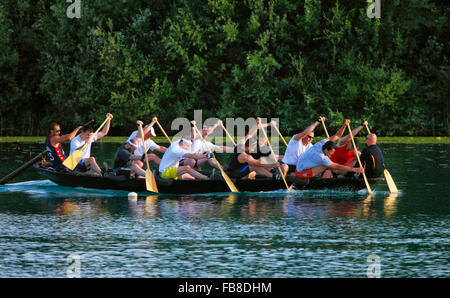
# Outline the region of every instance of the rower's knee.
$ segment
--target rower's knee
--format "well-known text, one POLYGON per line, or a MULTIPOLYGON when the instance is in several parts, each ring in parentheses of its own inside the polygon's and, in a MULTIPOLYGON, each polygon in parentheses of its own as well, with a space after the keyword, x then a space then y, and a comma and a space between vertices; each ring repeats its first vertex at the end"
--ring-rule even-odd
POLYGON ((143 162, 139 160, 135 160, 134 162, 133 160, 132 166, 136 166, 142 168, 144 166, 143 162))
POLYGON ((280 167, 284 175, 286 175, 289 169, 288 165, 286 164, 282 164, 280 167))
POLYGON ((331 170, 326 170, 323 175, 322 177, 325 178, 332 178, 333 175, 331 170))
POLYGON ((90 157, 85 159, 85 163, 88 165, 95 164, 95 162, 96 162, 94 157, 90 157))

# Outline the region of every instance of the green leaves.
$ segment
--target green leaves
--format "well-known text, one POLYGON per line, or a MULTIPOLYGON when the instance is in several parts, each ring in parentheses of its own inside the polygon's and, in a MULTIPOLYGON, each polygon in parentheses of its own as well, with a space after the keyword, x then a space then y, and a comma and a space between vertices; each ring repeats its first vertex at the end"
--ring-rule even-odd
POLYGON ((66 13, 67 3, 41 0, 3 0, 0 7, 0 134, 14 134, 22 131, 29 134, 46 134, 49 122, 57 121, 69 130, 89 118, 102 119, 107 111, 115 114, 111 134, 126 134, 133 129, 138 118, 148 122, 154 115, 167 125, 176 117, 192 117, 193 109, 202 109, 204 117, 241 117, 270 116, 280 118, 280 125, 284 133, 294 133, 308 125, 319 115, 327 116, 331 130, 338 127, 345 117, 357 121, 367 119, 384 135, 449 134, 448 79, 449 75, 448 40, 449 26, 447 8, 444 4, 423 0, 383 2, 381 19, 368 19, 365 1, 276 0, 207 0, 141 1, 83 0, 81 19, 68 19, 66 13), (18 132, 11 131, 8 127, 18 127, 18 132))

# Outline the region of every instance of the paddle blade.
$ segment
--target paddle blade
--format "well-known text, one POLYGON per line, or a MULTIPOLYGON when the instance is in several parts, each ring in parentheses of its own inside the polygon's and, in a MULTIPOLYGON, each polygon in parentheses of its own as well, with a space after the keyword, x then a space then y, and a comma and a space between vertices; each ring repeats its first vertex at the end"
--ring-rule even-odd
POLYGON ((74 170, 77 165, 82 158, 83 152, 82 150, 75 150, 68 158, 67 157, 63 163, 64 167, 65 166, 71 170, 74 170))
POLYGON ((158 191, 156 181, 154 176, 150 169, 147 169, 146 172, 145 181, 146 179, 146 185, 147 191, 158 193, 158 191))
POLYGON ((384 171, 384 174, 390 193, 398 193, 398 190, 394 182, 392 177, 386 168, 384 171))
POLYGON ((237 188, 227 174, 222 170, 221 173, 225 181, 232 192, 239 192, 237 188))

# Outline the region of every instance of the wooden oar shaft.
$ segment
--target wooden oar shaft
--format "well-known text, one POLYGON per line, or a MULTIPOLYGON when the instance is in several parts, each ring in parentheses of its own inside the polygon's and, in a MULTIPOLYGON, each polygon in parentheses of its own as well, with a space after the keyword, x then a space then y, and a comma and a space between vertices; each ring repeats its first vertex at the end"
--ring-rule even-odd
POLYGON ((366 128, 368 133, 370 134, 371 133, 368 127, 368 125, 365 125, 366 128))
POLYGON ((286 141, 282 135, 277 127, 277 125, 274 126, 277 132, 282 140, 287 147, 288 145, 286 141))
MULTIPOLYGON (((349 124, 347 124, 347 125, 352 142, 354 150, 355 150, 355 155, 357 158, 358 163, 361 168, 362 168, 362 164, 359 157, 358 150, 355 143, 352 133, 352 131, 349 124)), ((367 180, 367 178, 364 172, 363 171, 363 176, 367 189, 369 193, 372 193, 372 191, 369 184, 367 180)))
POLYGON ((0 184, 5 184, 9 181, 17 176, 23 171, 28 168, 38 160, 41 156, 47 152, 47 150, 44 150, 44 151, 40 153, 30 160, 0 180, 0 184))
POLYGON ((79 150, 84 151, 84 150, 89 143, 90 143, 93 138, 103 127, 109 119, 109 118, 108 116, 105 120, 95 132, 94 135, 93 133, 89 139, 81 149, 76 149, 79 150))
POLYGON ((322 124, 327 137, 329 140, 330 136, 329 135, 326 127, 324 121, 321 121, 322 124))
POLYGON ((172 142, 168 136, 165 131, 160 124, 159 121, 156 121, 156 122, 160 129, 163 133, 169 142, 171 145, 172 143, 172 142))
POLYGON ((236 143, 227 130, 224 126, 222 122, 221 125, 223 129, 228 137, 232 142, 235 147, 236 145, 236 143))
POLYGON ((146 182, 147 191, 158 192, 156 182, 150 168, 148 159, 144 136, 143 129, 141 124, 139 124, 139 130, 142 137, 142 141, 144 149, 144 153, 147 167, 146 174, 146 178, 145 176, 146 182))
MULTIPOLYGON (((214 156, 213 158, 214 160, 218 166, 221 173, 227 184, 232 192, 238 192, 238 190, 237 188, 225 172, 222 167, 218 161, 214 156)), ((212 153, 212 152, 209 147, 202 135, 198 129, 195 123, 196 122, 192 122, 193 126, 197 133, 200 137, 207 149, 208 153, 212 153)))
MULTIPOLYGON (((264 128, 261 127, 262 133, 263 131, 264 136, 267 141, 271 152, 275 159, 276 162, 277 160, 277 159, 270 142, 264 129, 264 128)), ((280 166, 277 167, 283 180, 287 190, 289 187, 287 183, 284 175, 282 171, 280 166)))
POLYGON ((145 143, 143 129, 142 130, 142 125, 139 125, 139 130, 142 137, 142 141, 144 149, 144 153, 147 167, 147 169, 150 169, 148 160, 147 151, 145 143))

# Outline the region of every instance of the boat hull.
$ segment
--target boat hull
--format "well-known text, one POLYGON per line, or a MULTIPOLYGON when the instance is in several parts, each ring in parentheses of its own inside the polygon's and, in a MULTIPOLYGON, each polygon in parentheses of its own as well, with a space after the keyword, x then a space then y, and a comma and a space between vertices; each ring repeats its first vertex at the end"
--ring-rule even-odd
MULTIPOLYGON (((130 179, 123 175, 94 176, 90 175, 81 175, 70 171, 66 172, 60 172, 56 171, 52 168, 35 165, 34 168, 43 176, 55 183, 62 186, 79 187, 130 191, 139 192, 146 192, 146 186, 145 179, 130 179)), ((156 176, 156 180, 159 193, 166 194, 192 194, 207 193, 230 192, 230 189, 224 180, 170 180, 162 179, 156 176)), ((287 176, 288 187, 294 184, 294 189, 306 190, 309 189, 339 189, 351 191, 357 191, 365 188, 364 180, 360 179, 347 178, 341 179, 324 179, 320 178, 303 180, 293 176, 287 176)), ((235 181, 235 185, 240 192, 254 192, 284 190, 287 188, 283 181, 266 178, 250 180, 246 179, 235 181)), ((374 184, 382 180, 382 178, 369 179, 369 184, 374 184)))

